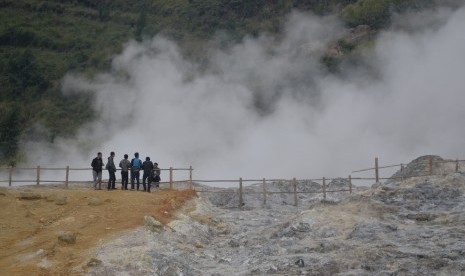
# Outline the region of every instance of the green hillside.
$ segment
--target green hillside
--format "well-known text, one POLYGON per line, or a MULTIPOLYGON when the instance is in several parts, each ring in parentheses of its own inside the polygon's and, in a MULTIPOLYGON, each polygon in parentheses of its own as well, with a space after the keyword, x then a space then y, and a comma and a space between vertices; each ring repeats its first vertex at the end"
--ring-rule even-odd
POLYGON ((203 58, 202 45, 219 31, 226 32, 234 43, 247 35, 255 36, 263 32, 278 33, 287 14, 294 9, 322 14, 337 13, 351 27, 366 23, 374 28, 382 28, 389 25, 392 12, 423 7, 426 1, 406 0, 234 0, 145 0, 138 1, 120 0, 109 1, 71 0, 40 1, 36 0, 2 0, 0 4, 0 88, 0 163, 15 163, 21 159, 21 142, 29 140, 42 140, 51 141, 60 136, 72 136, 82 123, 96 119, 97 115, 91 107, 92 95, 88 94, 65 96, 60 93, 60 81, 67 72, 77 72, 90 76, 109 67, 112 57, 121 51, 124 44, 131 39, 141 40, 160 34, 177 42, 186 57, 194 60, 203 58))

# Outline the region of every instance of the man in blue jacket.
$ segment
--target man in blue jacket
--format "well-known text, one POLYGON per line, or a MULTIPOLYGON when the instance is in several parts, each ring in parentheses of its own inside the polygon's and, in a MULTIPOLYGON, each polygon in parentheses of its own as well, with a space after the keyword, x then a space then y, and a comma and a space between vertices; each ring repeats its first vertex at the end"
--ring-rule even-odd
POLYGON ((136 178, 137 182, 137 190, 139 190, 140 180, 140 170, 142 166, 142 162, 139 158, 139 153, 137 152, 133 155, 135 156, 131 161, 131 190, 134 190, 134 181, 136 178))

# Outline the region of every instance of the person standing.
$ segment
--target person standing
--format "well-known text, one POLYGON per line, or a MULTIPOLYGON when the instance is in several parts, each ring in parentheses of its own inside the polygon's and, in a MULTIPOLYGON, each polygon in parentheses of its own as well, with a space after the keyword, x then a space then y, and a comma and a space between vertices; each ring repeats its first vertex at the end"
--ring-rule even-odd
POLYGON ((140 180, 140 170, 142 166, 142 162, 139 158, 139 153, 137 152, 133 155, 135 156, 131 161, 131 190, 134 190, 134 181, 137 180, 137 190, 139 190, 140 180))
POLYGON ((159 183, 161 179, 160 176, 161 170, 158 166, 158 163, 155 162, 154 164, 153 175, 152 180, 153 178, 153 182, 155 182, 155 188, 159 188, 159 183))
POLYGON ((101 190, 102 174, 102 168, 104 164, 103 165, 102 157, 102 153, 100 152, 98 152, 97 157, 93 159, 91 164, 93 175, 93 183, 94 189, 97 189, 97 183, 98 185, 98 190, 101 190))
POLYGON ((107 190, 117 189, 115 187, 116 176, 115 175, 116 171, 116 167, 114 163, 114 159, 115 153, 113 152, 111 152, 109 158, 108 156, 108 161, 106 167, 109 173, 109 179, 107 187, 107 190))
POLYGON ((143 185, 144 191, 146 191, 150 193, 151 184, 152 180, 152 172, 154 168, 154 164, 150 161, 150 157, 146 157, 146 161, 142 164, 143 174, 143 185), (146 185, 146 180, 147 182, 147 188, 146 185))
POLYGON ((121 168, 122 186, 121 190, 126 190, 128 189, 127 184, 128 186, 128 173, 130 166, 131 168, 131 163, 128 159, 128 154, 125 154, 123 159, 120 161, 119 166, 121 168))

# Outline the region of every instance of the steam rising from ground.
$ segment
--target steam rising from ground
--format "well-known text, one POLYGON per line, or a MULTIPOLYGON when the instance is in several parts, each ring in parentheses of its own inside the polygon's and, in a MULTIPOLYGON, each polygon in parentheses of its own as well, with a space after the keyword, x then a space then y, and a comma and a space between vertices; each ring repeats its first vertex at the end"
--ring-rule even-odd
POLYGON ((125 152, 132 156, 135 151, 160 163, 161 167, 186 167, 192 164, 195 169, 195 178, 226 179, 267 177, 280 178, 318 178, 324 176, 347 176, 351 170, 370 166, 374 157, 379 156, 383 163, 407 161, 420 155, 432 153, 454 158, 464 156, 465 118, 465 7, 458 10, 442 10, 431 14, 427 26, 414 23, 425 19, 425 13, 416 17, 411 16, 403 24, 411 24, 409 31, 391 31, 379 34, 374 51, 364 57, 366 66, 346 66, 342 75, 329 74, 318 60, 329 42, 337 40, 345 30, 336 18, 323 18, 297 13, 290 16, 283 37, 279 39, 264 35, 258 38, 247 38, 227 50, 211 47, 207 67, 201 70, 181 56, 177 45, 161 37, 141 43, 129 42, 122 54, 114 59, 111 72, 101 74, 90 80, 74 75, 68 75, 63 82, 63 93, 93 92, 96 96, 94 106, 101 116, 99 121, 83 128, 74 140, 58 140, 55 145, 33 149, 32 164, 64 163, 74 166, 88 166, 97 151, 102 151, 106 157, 115 150, 118 161, 125 152))

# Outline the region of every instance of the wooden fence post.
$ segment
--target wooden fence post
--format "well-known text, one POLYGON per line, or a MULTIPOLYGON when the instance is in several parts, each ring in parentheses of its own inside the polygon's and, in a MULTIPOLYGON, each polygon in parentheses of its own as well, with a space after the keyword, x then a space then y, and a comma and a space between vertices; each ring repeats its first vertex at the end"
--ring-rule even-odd
POLYGON ((429 172, 431 176, 433 173, 433 159, 431 156, 429 159, 429 172))
POLYGON ((267 199, 266 185, 266 181, 264 177, 263 179, 263 183, 262 181, 263 187, 263 203, 265 206, 267 199))
POLYGON ((242 176, 239 180, 239 208, 242 208, 243 204, 243 189, 242 176))
POLYGON ((174 188, 173 187, 173 168, 171 167, 170 166, 169 175, 170 189, 174 188))
POLYGON ((323 177, 323 196, 325 200, 326 198, 326 179, 327 178, 323 177))
POLYGON ((352 193, 352 182, 351 175, 349 175, 349 191, 351 195, 352 193))
POLYGON ((66 172, 65 183, 65 187, 68 188, 69 174, 69 164, 66 168, 66 172))
POLYGON ((293 179, 293 183, 294 195, 295 206, 298 206, 297 190, 297 184, 295 176, 293 179))
POLYGON ((456 163, 455 172, 458 172, 459 168, 459 163, 458 159, 456 159, 456 163))
POLYGON ((380 182, 379 181, 379 170, 378 161, 378 157, 375 157, 375 173, 376 183, 380 182))
POLYGON ((193 187, 192 183, 193 171, 192 166, 190 166, 189 171, 189 187, 192 191, 193 187))
POLYGON ((9 185, 11 188, 12 184, 12 180, 13 170, 13 166, 9 166, 9 185))
POLYGON ((38 164, 36 174, 36 185, 39 185, 40 183, 40 167, 38 164))

